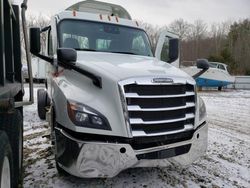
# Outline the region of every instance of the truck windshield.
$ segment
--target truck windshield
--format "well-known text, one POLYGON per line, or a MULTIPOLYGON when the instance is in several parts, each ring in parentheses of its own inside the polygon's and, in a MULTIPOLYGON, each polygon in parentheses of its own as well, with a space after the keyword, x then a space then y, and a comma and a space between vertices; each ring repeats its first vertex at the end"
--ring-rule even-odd
POLYGON ((147 56, 153 56, 148 38, 146 34, 143 30, 135 28, 118 25, 98 22, 85 21, 79 20, 63 20, 59 25, 59 41, 60 47, 73 48, 80 51, 93 51, 104 52, 117 53, 138 55, 147 56))

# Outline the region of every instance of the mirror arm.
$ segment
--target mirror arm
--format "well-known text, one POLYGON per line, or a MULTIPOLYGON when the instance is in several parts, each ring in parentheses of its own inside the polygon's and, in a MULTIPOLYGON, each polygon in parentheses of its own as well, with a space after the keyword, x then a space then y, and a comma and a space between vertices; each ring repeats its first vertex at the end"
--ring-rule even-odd
POLYGON ((42 28, 40 33, 46 32, 47 31, 51 29, 51 26, 47 26, 47 27, 42 28))
POLYGON ((87 77, 93 81, 93 84, 101 89, 102 87, 102 79, 101 77, 87 71, 80 68, 79 67, 72 64, 73 65, 67 65, 63 64, 65 63, 59 62, 59 66, 60 65, 66 68, 74 70, 79 73, 87 77))
POLYGON ((198 78, 200 76, 205 73, 208 69, 202 69, 201 71, 192 76, 194 79, 198 78))
POLYGON ((53 62, 53 58, 51 57, 46 56, 41 54, 32 54, 52 64, 53 62))

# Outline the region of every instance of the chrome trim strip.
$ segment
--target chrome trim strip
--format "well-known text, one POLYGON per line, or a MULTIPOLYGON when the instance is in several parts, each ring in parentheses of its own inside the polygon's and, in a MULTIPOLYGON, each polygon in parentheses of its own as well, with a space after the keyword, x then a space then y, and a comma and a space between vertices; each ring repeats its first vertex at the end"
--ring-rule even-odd
POLYGON ((193 92, 186 92, 185 94, 173 95, 139 95, 136 93, 125 93, 125 97, 128 98, 169 98, 184 97, 189 96, 193 96, 196 94, 193 92))
POLYGON ((181 121, 184 121, 188 119, 194 118, 196 116, 192 113, 188 114, 185 114, 187 115, 183 118, 173 119, 168 120, 152 121, 143 121, 142 119, 138 118, 130 118, 130 124, 158 124, 169 123, 181 121))
POLYGON ((175 107, 159 108, 141 108, 140 106, 136 105, 128 105, 127 108, 128 106, 128 111, 168 111, 175 110, 184 109, 192 107, 195 107, 195 103, 186 103, 186 105, 182 106, 175 107))
POLYGON ((119 84, 123 86, 126 85, 132 84, 143 85, 173 85, 184 84, 188 84, 195 85, 196 82, 192 79, 187 77, 183 77, 171 76, 162 75, 158 76, 157 75, 153 76, 147 76, 139 77, 127 78, 129 79, 119 81, 119 84), (173 79, 173 83, 154 83, 151 81, 155 78, 169 78, 173 79))
POLYGON ((154 152, 156 152, 162 150, 173 148, 189 144, 192 144, 194 138, 193 138, 190 140, 184 141, 171 144, 160 146, 149 148, 139 150, 135 150, 133 151, 137 154, 136 155, 149 153, 154 152))
POLYGON ((183 129, 172 131, 163 132, 148 134, 143 131, 132 131, 133 138, 134 137, 145 137, 160 136, 174 134, 183 132, 187 131, 192 130, 194 129, 192 124, 187 124, 189 125, 185 125, 184 128, 185 129, 183 129))

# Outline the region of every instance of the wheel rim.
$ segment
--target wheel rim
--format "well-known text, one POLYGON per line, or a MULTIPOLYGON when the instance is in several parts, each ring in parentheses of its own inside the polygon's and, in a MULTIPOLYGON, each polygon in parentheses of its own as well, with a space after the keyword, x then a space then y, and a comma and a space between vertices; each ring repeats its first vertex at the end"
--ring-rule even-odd
POLYGON ((10 163, 9 160, 7 156, 5 156, 2 170, 1 181, 1 188, 8 188, 12 187, 10 186, 11 182, 10 167, 10 163))

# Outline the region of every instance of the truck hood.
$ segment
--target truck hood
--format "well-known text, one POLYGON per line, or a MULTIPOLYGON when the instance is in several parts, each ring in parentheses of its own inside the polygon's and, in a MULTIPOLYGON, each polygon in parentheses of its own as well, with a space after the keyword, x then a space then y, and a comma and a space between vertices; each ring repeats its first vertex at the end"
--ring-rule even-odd
POLYGON ((120 80, 132 77, 147 76, 157 76, 180 77, 184 77, 188 80, 193 79, 189 75, 177 68, 165 62, 159 60, 153 57, 139 56, 135 55, 121 54, 108 53, 100 52, 78 52, 77 65, 83 68, 87 68, 90 70, 99 70, 101 69, 110 75, 114 76, 119 80, 120 80))

